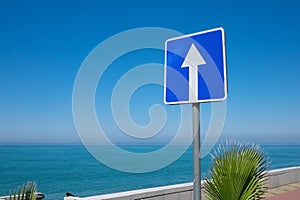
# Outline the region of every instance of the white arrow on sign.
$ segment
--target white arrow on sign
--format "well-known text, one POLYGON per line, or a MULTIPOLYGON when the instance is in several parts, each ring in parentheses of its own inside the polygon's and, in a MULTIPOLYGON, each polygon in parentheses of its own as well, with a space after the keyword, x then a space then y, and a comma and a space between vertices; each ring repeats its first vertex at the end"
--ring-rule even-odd
POLYGON ((205 60, 204 59, 194 44, 192 44, 184 61, 181 66, 181 68, 188 67, 189 67, 189 101, 197 101, 198 99, 198 66, 206 64, 205 60))

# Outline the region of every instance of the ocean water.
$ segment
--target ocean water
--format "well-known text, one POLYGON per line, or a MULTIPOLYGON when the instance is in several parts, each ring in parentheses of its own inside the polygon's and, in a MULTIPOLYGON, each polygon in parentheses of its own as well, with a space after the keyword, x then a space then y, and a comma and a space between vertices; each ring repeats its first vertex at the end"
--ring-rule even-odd
MULTIPOLYGON (((39 191, 46 195, 45 199, 52 200, 63 199, 67 191, 81 197, 109 193, 174 184, 193 181, 192 162, 192 149, 190 148, 176 161, 167 167, 154 172, 139 174, 125 173, 110 168, 102 164, 88 153, 84 146, 74 146, 70 145, 66 146, 44 145, 40 146, 20 145, 16 146, 8 145, 2 145, 0 148, 0 196, 9 195, 11 189, 18 187, 29 180, 36 181, 39 191)), ((267 156, 271 162, 270 169, 274 169, 286 167, 300 166, 300 146, 274 146, 273 145, 260 147, 265 151, 267 156)), ((202 168, 202 178, 206 175, 211 164, 210 156, 206 156, 201 162, 202 168)), ((142 147, 130 147, 138 152, 144 152, 157 147, 146 146, 142 147)))

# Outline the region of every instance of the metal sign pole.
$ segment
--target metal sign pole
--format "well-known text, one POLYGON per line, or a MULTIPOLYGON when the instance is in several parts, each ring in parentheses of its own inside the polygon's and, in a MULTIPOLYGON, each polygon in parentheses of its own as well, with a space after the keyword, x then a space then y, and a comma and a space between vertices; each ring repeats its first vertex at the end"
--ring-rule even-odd
POLYGON ((192 106, 193 126, 193 161, 194 181, 194 187, 193 192, 194 196, 194 200, 201 200, 201 172, 200 153, 200 103, 193 103, 192 106))

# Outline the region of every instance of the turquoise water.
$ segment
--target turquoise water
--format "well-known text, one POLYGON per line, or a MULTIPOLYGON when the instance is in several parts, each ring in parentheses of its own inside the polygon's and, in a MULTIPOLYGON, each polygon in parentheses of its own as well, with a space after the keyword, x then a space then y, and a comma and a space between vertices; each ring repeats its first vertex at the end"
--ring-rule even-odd
MULTIPOLYGON (((38 190, 46 195, 46 199, 53 200, 58 199, 62 199, 67 191, 75 194, 78 196, 88 196, 137 189, 188 182, 193 181, 192 166, 192 150, 190 149, 179 159, 168 167, 154 172, 141 174, 134 174, 121 172, 107 167, 92 157, 83 146, 23 146, 12 146, 4 145, 0 147, 0 178, 1 182, 0 189, 0 196, 9 194, 10 190, 30 180, 36 181, 38 185, 38 190)), ((270 169, 295 166, 300 166, 300 146, 262 146, 271 162, 270 169)), ((209 155, 200 161, 202 162, 202 176, 206 175, 211 163, 209 155)), ((145 146, 143 147, 138 147, 136 151, 144 152, 153 147, 145 146)))

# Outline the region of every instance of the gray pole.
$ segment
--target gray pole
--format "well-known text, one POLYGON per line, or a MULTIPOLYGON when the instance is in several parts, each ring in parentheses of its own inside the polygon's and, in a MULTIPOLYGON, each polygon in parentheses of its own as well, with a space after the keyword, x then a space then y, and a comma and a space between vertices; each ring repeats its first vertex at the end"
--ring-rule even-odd
POLYGON ((193 161, 194 181, 194 191, 193 189, 194 196, 194 200, 201 200, 201 172, 200 153, 200 103, 193 103, 192 106, 193 126, 193 161))

